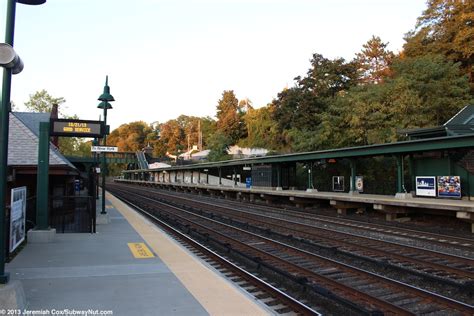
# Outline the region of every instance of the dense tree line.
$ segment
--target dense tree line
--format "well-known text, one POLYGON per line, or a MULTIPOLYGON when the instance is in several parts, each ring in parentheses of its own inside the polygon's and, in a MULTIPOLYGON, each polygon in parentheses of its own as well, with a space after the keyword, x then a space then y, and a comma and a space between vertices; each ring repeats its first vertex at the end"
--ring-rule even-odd
POLYGON ((282 90, 274 100, 265 106, 254 109, 249 100, 238 100, 232 90, 224 91, 216 107, 216 119, 189 117, 184 115, 159 125, 155 131, 142 122, 129 123, 119 128, 124 133, 124 137, 114 138, 115 130, 109 139, 110 143, 126 149, 131 148, 138 143, 143 146, 148 142, 153 145, 156 155, 186 151, 190 144, 196 144, 199 131, 197 127, 200 120, 204 146, 213 150, 210 160, 226 159, 226 147, 235 144, 248 147, 263 147, 276 152, 295 152, 392 142, 403 138, 397 131, 401 129, 436 126, 441 125, 463 107, 473 101, 474 79, 472 66, 474 58, 474 3, 470 1, 454 0, 429 0, 414 29, 406 34, 404 49, 399 55, 387 49, 388 44, 376 36, 370 38, 352 60, 347 61, 342 58, 330 59, 318 53, 313 54, 307 74, 295 78, 294 86, 282 90), (142 136, 136 138, 136 130, 131 127, 141 125, 142 136), (161 138, 155 138, 160 130, 161 138))
POLYGON ((370 38, 351 61, 340 58, 331 59, 317 53, 312 54, 307 74, 295 78, 293 86, 282 90, 275 99, 264 106, 255 109, 249 99, 238 100, 233 90, 225 90, 216 105, 216 119, 209 117, 197 117, 182 115, 175 119, 152 125, 142 122, 134 122, 122 125, 111 133, 107 140, 109 145, 118 146, 121 151, 136 151, 148 145, 153 147, 155 156, 175 155, 187 150, 201 141, 203 148, 212 149, 210 160, 227 159, 226 148, 235 144, 245 147, 263 147, 274 152, 287 153, 390 142, 401 140, 403 136, 396 132, 401 129, 437 126, 445 122, 463 107, 473 102, 474 84, 473 64, 474 58, 474 2, 462 0, 428 0, 426 9, 418 19, 414 29, 406 34, 403 51, 397 54, 387 49, 389 45, 376 35, 370 38))

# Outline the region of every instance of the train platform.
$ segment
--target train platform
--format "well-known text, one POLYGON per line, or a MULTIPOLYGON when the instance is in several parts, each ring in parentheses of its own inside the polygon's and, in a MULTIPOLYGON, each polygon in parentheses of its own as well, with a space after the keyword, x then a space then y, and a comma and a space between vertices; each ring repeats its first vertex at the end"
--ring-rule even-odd
POLYGON ((243 290, 236 286, 208 264, 200 260, 145 218, 111 195, 107 193, 106 208, 110 220, 108 224, 97 225, 97 234, 78 233, 56 234, 54 242, 48 243, 29 243, 6 267, 6 271, 10 273, 11 282, 21 281, 26 298, 26 311, 50 315, 55 312, 64 315, 110 315, 267 315, 272 312, 243 290))

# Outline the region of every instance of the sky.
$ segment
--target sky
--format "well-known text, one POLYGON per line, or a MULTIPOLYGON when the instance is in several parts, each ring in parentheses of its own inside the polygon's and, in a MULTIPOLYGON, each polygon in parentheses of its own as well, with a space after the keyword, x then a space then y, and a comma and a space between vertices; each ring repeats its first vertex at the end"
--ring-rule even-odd
MULTIPOLYGON (((19 110, 24 110, 24 105, 35 92, 44 89, 54 97, 64 97, 66 101, 61 110, 68 115, 77 114, 80 119, 98 120, 103 111, 97 108, 107 74, 111 93, 116 100, 107 114, 107 122, 113 130, 123 124, 141 120, 147 122, 164 122, 182 115, 215 117, 217 103, 224 90, 233 90, 238 99, 248 98, 256 108, 268 105, 283 88, 294 86, 294 78, 309 71, 311 55, 318 53, 329 59, 341 57, 350 60, 374 34, 389 43, 388 48, 396 53, 402 49, 404 35, 415 27, 416 21, 426 7, 425 0, 48 0, 45 4, 38 6, 17 4, 14 48, 25 64, 24 70, 12 78, 11 99, 19 110)), ((0 35, 5 33, 6 0, 0 0, 0 35)))

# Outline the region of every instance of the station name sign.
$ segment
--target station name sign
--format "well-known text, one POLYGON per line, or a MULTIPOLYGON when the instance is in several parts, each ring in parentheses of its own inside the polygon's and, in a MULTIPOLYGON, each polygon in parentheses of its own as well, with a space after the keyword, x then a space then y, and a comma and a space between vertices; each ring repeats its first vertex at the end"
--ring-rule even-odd
POLYGON ((108 146, 92 146, 91 148, 91 152, 118 152, 118 147, 108 146))
POLYGON ((104 123, 100 121, 80 120, 72 119, 51 119, 50 124, 51 128, 50 133, 51 136, 81 137, 103 138, 106 130, 104 123))

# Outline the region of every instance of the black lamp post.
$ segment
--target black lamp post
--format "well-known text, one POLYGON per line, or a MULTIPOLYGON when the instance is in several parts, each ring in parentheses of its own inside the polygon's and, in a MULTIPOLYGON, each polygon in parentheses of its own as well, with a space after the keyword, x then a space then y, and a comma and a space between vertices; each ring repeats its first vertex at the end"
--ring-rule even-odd
MULTIPOLYGON (((0 104, 0 163, 0 284, 4 284, 8 283, 9 275, 4 271, 5 265, 5 231, 5 213, 7 179, 8 157, 7 153, 8 149, 9 121, 10 103, 11 81, 12 73, 16 73, 12 67, 14 65, 8 66, 2 65, 3 71, 2 90, 0 104)), ((12 47, 14 42, 14 32, 15 20, 16 2, 29 5, 37 5, 45 3, 47 0, 8 0, 6 21, 5 38, 5 42, 12 47)), ((19 59, 15 63, 19 63, 19 59)))
MULTIPOLYGON (((107 110, 113 107, 108 103, 116 100, 114 98, 110 93, 110 88, 108 85, 108 76, 106 76, 106 81, 103 92, 99 97, 98 100, 102 101, 98 106, 98 108, 103 109, 104 117, 104 124, 106 127, 106 133, 103 138, 103 146, 106 146, 106 135, 108 134, 107 119, 107 110)), ((102 168, 101 172, 102 174, 102 205, 101 214, 107 214, 105 207, 105 182, 107 169, 106 156, 106 152, 102 152, 102 168)))

